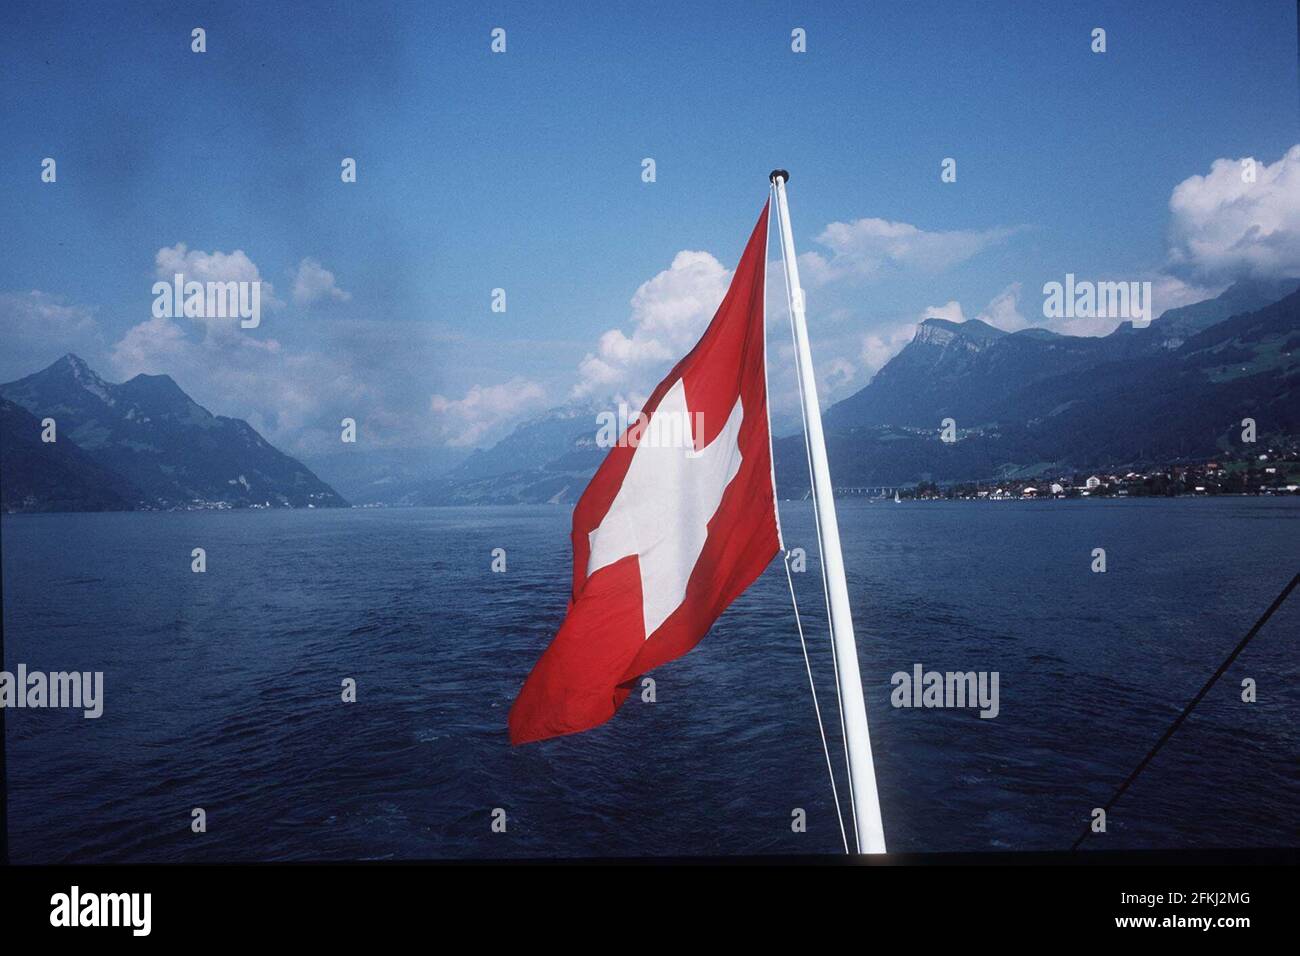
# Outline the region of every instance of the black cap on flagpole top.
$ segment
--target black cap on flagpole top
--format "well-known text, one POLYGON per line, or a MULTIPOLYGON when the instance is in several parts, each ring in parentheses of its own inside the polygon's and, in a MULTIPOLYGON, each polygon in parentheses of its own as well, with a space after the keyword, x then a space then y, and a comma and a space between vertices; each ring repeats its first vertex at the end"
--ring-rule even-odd
POLYGON ((778 177, 788 183, 790 176, 787 170, 781 169, 773 169, 769 175, 769 179, 774 185, 778 177))

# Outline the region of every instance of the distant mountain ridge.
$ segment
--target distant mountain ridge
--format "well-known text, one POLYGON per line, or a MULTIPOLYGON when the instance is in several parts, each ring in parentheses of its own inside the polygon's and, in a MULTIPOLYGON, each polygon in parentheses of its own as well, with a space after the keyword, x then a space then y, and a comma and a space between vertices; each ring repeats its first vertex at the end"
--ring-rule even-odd
MULTIPOLYGON (((1261 436, 1297 434, 1300 422, 1300 279, 1237 282, 1216 298, 1166 312, 1142 329, 1123 322, 1108 336, 1078 338, 1037 327, 1009 333, 979 320, 928 319, 865 388, 828 409, 824 416, 832 475, 837 488, 963 481, 1209 457, 1237 450, 1242 418, 1255 418, 1261 436), (959 441, 939 442, 940 422, 955 419, 959 441)), ((99 510, 166 507, 343 506, 344 498, 303 465, 273 448, 244 421, 213 415, 189 398, 169 376, 140 375, 122 384, 108 384, 75 355, 67 355, 43 371, 0 387, 0 478, 4 510, 99 510), (58 443, 39 442, 40 418, 58 422, 58 443)), ((352 447, 321 461, 351 480, 368 501, 410 505, 549 503, 572 505, 607 452, 596 441, 602 407, 575 402, 522 423, 496 445, 461 457, 413 452, 383 456, 352 447)), ((778 492, 788 498, 806 493, 807 471, 801 434, 774 440, 778 492)))
POLYGON ((212 414, 192 400, 168 375, 139 375, 119 385, 106 382, 78 356, 69 353, 42 371, 0 386, 0 396, 6 401, 1 469, 4 510, 90 510, 195 507, 343 507, 348 503, 302 464, 274 448, 245 421, 212 414), (40 419, 55 419, 56 442, 40 442, 40 419))
MULTIPOLYGON (((1253 279, 1236 281, 1217 297, 1166 311, 1151 323, 1163 348, 1177 348, 1189 337, 1233 316, 1255 311, 1280 300, 1300 288, 1300 277, 1274 280, 1253 279)), ((1133 331, 1131 322, 1126 322, 1113 334, 1133 331)))
MULTIPOLYGON (((837 486, 908 484, 920 481, 966 481, 1035 473, 1046 468, 1084 468, 1213 456, 1241 447, 1237 437, 1243 417, 1255 418, 1261 434, 1294 435, 1300 421, 1300 279, 1276 283, 1239 282, 1217 298, 1166 313, 1143 329, 1125 325, 1107 337, 1070 337, 1039 329, 993 334, 985 324, 923 321, 915 338, 865 388, 829 409, 824 415, 832 473, 837 486), (954 420, 961 440, 951 444, 938 441, 941 422, 948 417, 954 420), (1283 289, 1283 297, 1269 304, 1258 304, 1283 289), (1251 311, 1234 312, 1245 303, 1251 311)), ((801 438, 776 441, 778 483, 783 494, 801 494, 806 488, 801 438)))
POLYGON ((1106 364, 1139 361, 1179 349, 1190 336, 1241 313, 1257 310, 1300 288, 1300 279, 1273 282, 1253 281, 1237 282, 1217 298, 1166 312, 1145 327, 1135 328, 1127 321, 1106 337, 1066 336, 1038 327, 1007 334, 977 319, 960 323, 937 318, 921 321, 913 340, 886 364, 866 387, 828 409, 823 417, 828 430, 873 425, 936 427, 941 419, 952 416, 960 427, 1025 421, 1046 410, 1037 407, 1036 384, 1106 364))
POLYGON ((490 449, 478 450, 449 472, 430 481, 407 497, 404 503, 425 505, 543 503, 574 504, 607 451, 597 445, 597 416, 601 410, 593 405, 577 403, 555 408, 520 425, 490 449))
MULTIPOLYGON (((1242 417, 1256 417, 1262 434, 1294 434, 1300 423, 1300 279, 1236 282, 1216 298, 1167 311, 1142 329, 1124 321, 1107 337, 1069 336, 1038 327, 1009 333, 977 319, 961 322, 935 318, 921 321, 912 341, 890 360, 865 388, 828 409, 824 416, 833 480, 838 487, 986 479, 1036 473, 1046 468, 1090 468, 1112 463, 1214 455, 1229 449, 1242 417), (938 441, 941 420, 953 417, 961 439, 952 445, 938 441)), ((574 503, 606 453, 595 445, 595 409, 558 409, 522 425, 491 449, 481 451, 408 498, 407 504, 574 503)), ((774 440, 779 494, 800 497, 808 488, 802 435, 774 440)))

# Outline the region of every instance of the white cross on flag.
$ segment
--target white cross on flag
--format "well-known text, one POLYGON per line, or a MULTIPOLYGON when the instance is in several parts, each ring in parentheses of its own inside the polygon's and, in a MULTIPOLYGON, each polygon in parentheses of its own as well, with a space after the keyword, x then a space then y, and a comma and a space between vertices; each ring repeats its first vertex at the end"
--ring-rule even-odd
POLYGON ((764 326, 764 306, 768 211, 766 205, 737 267, 727 294, 700 341, 654 390, 638 418, 606 457, 576 506, 573 518, 573 588, 566 619, 524 684, 508 716, 511 742, 518 744, 586 730, 611 718, 640 675, 691 650, 720 615, 762 572, 780 548, 767 405, 764 326))

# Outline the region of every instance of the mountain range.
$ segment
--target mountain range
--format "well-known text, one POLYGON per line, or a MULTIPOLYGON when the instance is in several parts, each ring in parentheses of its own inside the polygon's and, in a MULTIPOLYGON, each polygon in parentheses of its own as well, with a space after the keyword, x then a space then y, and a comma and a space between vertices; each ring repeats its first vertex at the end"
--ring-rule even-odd
POLYGON ((517 426, 510 434, 489 449, 473 451, 470 457, 444 474, 425 483, 403 503, 423 505, 543 503, 569 504, 575 502, 608 450, 596 445, 598 407, 580 403, 556 408, 517 426))
POLYGON ((214 415, 191 399, 168 375, 139 375, 120 385, 106 382, 78 356, 69 353, 44 370, 0 387, 0 506, 5 511, 125 510, 207 507, 345 507, 348 502, 301 463, 276 449, 244 420, 214 415), (52 418, 54 441, 43 441, 44 422, 52 418))
MULTIPOLYGON (((1300 280, 1238 280, 1218 297, 1167 311, 1143 328, 1124 321, 1107 337, 1069 336, 1036 327, 1008 333, 979 320, 924 319, 910 342, 864 388, 824 411, 824 421, 832 475, 838 487, 895 486, 927 481, 990 480, 1053 469, 1066 471, 1214 456, 1236 448, 1242 418, 1255 417, 1260 436, 1295 434, 1300 418, 1300 280), (939 441, 943 419, 954 419, 958 441, 939 441)), ((403 496, 402 504, 574 503, 604 454, 595 444, 596 409, 569 405, 522 424, 498 444, 403 496)), ((779 494, 802 497, 808 487, 802 435, 774 440, 779 494)))
MULTIPOLYGON (((957 323, 932 318, 921 322, 912 341, 863 389, 830 408, 824 416, 832 474, 838 487, 987 480, 1056 470, 1068 471, 1206 458, 1241 449, 1241 419, 1255 418, 1259 437, 1294 435, 1300 418, 1300 279, 1283 282, 1239 282, 1215 299, 1167 312, 1141 329, 1126 322, 1104 337, 1065 336, 1036 327, 1009 334, 977 320, 957 323), (957 442, 940 441, 941 422, 953 419, 957 442)), ((801 437, 775 442, 779 493, 802 494, 806 486, 801 437)))
MULTIPOLYGON (((1254 418, 1260 441, 1297 434, 1300 412, 1300 279, 1238 281, 1214 299, 1167 311, 1143 328, 1124 321, 1108 336, 1080 338, 1035 327, 1009 333, 976 319, 960 322, 934 318, 920 322, 912 340, 863 388, 826 410, 824 420, 831 471, 838 488, 984 480, 1201 459, 1238 451, 1242 418, 1254 418), (940 441, 943 420, 953 419, 957 441, 940 441)), ((166 375, 139 375, 122 384, 109 384, 71 353, 40 372, 0 387, 0 503, 5 511, 218 507, 340 507, 348 502, 306 466, 276 449, 243 420, 211 415, 166 375), (57 442, 42 442, 43 419, 56 421, 57 442)), ((573 504, 606 453, 596 442, 598 406, 574 403, 522 423, 493 447, 472 451, 374 451, 353 445, 315 462, 361 503, 424 505, 541 503, 573 504)), ((803 437, 796 433, 773 440, 779 495, 798 498, 808 491, 803 437)))

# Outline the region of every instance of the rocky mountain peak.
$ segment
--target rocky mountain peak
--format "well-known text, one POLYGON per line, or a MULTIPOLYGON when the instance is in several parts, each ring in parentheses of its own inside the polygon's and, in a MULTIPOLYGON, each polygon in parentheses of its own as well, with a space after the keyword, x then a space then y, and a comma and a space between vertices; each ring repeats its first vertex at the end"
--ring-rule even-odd
POLYGON ((956 343, 962 348, 972 351, 978 351, 1008 334, 978 319, 973 319, 960 322, 939 318, 927 318, 918 325, 913 342, 919 344, 946 348, 956 343))

